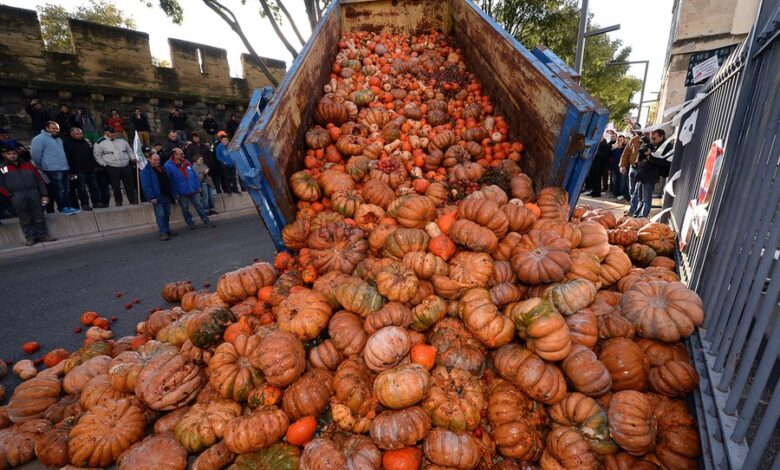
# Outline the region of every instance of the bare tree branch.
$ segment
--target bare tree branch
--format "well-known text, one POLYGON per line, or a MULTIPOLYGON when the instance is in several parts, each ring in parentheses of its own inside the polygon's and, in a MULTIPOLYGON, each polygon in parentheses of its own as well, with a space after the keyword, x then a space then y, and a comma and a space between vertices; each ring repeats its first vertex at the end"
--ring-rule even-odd
POLYGON ((231 28, 239 37, 248 51, 250 56, 259 63, 262 72, 273 86, 277 87, 279 83, 273 75, 263 59, 254 49, 242 29, 234 13, 216 0, 203 0, 203 3, 220 16, 231 28))
POLYGON ((298 52, 292 45, 281 30, 268 4, 267 0, 260 0, 263 11, 275 32, 280 39, 293 57, 293 58, 297 58, 298 52))
POLYGON ((311 31, 314 31, 318 18, 317 9, 314 4, 316 0, 304 0, 305 8, 309 22, 311 31))
POLYGON ((306 41, 303 38, 299 31, 295 22, 287 9, 284 4, 282 0, 275 0, 280 9, 289 21, 292 28, 295 34, 300 42, 303 47, 306 41))

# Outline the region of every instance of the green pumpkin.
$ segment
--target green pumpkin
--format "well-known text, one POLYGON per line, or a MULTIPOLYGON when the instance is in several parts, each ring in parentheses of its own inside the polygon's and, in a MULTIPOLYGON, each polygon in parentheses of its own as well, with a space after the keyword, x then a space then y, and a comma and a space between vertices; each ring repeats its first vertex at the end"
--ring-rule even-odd
POLYGON ((412 320, 410 327, 415 330, 421 332, 427 330, 440 320, 446 316, 447 304, 445 300, 435 295, 431 295, 423 299, 421 303, 412 309, 412 320))
POLYGON ((388 144, 400 139, 401 133, 399 125, 393 121, 385 125, 382 130, 382 135, 384 142, 388 144))
POLYGON ((361 66, 362 66, 360 61, 356 60, 348 59, 344 59, 341 63, 341 67, 344 68, 350 68, 356 71, 360 70, 361 66))
POLYGON ((158 341, 162 341, 179 347, 189 339, 188 330, 188 323, 199 313, 192 313, 186 315, 162 328, 157 334, 155 339, 158 341))
POLYGON ((504 315, 511 319, 514 323, 519 336, 524 339, 530 337, 528 329, 545 324, 550 320, 561 316, 555 306, 549 301, 538 298, 532 298, 525 301, 508 304, 504 311, 504 315))
POLYGON ((357 182, 361 181, 370 173, 370 159, 363 155, 358 155, 350 158, 346 165, 346 172, 357 182))
POLYGON ((267 448, 254 452, 239 455, 228 470, 296 470, 299 468, 301 453, 298 447, 279 442, 267 448))
POLYGON ((369 314, 380 309, 384 304, 384 299, 379 293, 375 287, 360 279, 353 277, 336 288, 336 298, 340 305, 346 309, 365 317, 369 314))
POLYGON ((626 248, 626 253, 631 260, 631 261, 640 266, 649 266, 656 257, 657 255, 655 250, 649 246, 637 243, 635 243, 626 248))
POLYGON ((94 357, 102 355, 112 356, 112 345, 106 341, 101 340, 90 344, 86 345, 75 351, 64 362, 64 372, 66 373, 75 367, 94 357))
POLYGON ((367 106, 374 100, 374 95, 372 91, 367 89, 359 90, 351 93, 350 98, 356 105, 362 107, 367 106))
POLYGON ((608 423, 607 414, 599 406, 599 412, 585 419, 578 427, 578 431, 585 439, 588 443, 592 451, 601 455, 607 455, 616 453, 619 449, 615 443, 610 437, 608 423))
POLYGON ((564 315, 570 315, 581 309, 586 307, 592 303, 596 299, 597 289, 590 281, 578 278, 560 284, 556 284, 544 290, 543 297, 550 302, 564 315))
POLYGON ((216 344, 222 340, 222 335, 229 324, 234 321, 233 314, 227 309, 220 307, 215 307, 207 309, 200 313, 191 320, 187 326, 187 330, 189 338, 193 345, 200 348, 208 347, 216 344))

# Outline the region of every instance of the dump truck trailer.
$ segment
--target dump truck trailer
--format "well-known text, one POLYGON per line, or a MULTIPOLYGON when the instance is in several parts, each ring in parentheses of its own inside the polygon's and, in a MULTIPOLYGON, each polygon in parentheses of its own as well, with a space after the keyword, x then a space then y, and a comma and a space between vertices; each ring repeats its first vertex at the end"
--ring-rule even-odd
POLYGON ((288 176, 303 167, 305 131, 312 126, 314 107, 323 94, 323 85, 327 84, 342 35, 357 31, 386 32, 412 35, 436 30, 452 36, 461 50, 469 70, 474 72, 510 126, 511 137, 524 143, 521 166, 538 187, 557 185, 568 189, 572 208, 577 200, 596 148, 610 117, 604 107, 578 85, 575 72, 548 49, 539 46, 530 52, 469 0, 333 0, 307 43, 276 90, 266 89, 256 90, 231 146, 240 175, 248 189, 277 247, 283 249, 281 229, 295 217, 295 204, 288 186, 288 176))

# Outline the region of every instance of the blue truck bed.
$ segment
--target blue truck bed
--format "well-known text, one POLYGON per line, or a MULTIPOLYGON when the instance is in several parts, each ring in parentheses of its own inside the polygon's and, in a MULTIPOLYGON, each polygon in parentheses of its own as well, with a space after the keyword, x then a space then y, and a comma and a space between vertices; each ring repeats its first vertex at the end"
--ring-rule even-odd
POLYGON ((510 126, 511 136, 523 142, 525 147, 521 166, 538 187, 557 185, 568 189, 572 205, 577 201, 581 186, 609 117, 607 111, 576 83, 573 71, 548 49, 541 47, 528 51, 469 0, 334 0, 329 7, 277 90, 256 90, 231 146, 241 176, 251 193, 256 205, 278 248, 283 249, 280 230, 295 217, 295 204, 287 184, 288 176, 302 167, 305 148, 304 135, 313 122, 313 108, 323 93, 342 34, 362 30, 376 32, 384 30, 404 34, 438 30, 453 36, 461 49, 469 69, 476 74, 510 126))

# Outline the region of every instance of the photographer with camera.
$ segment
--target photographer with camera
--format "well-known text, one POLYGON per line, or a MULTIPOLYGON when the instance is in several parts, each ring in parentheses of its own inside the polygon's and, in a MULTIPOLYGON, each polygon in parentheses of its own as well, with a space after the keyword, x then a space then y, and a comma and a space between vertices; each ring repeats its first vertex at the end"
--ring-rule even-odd
POLYGON ((674 137, 667 138, 664 129, 657 129, 652 131, 649 139, 643 138, 642 145, 639 150, 635 179, 635 190, 638 200, 638 204, 633 217, 647 217, 651 209, 654 188, 662 176, 667 178, 673 157, 674 145, 674 137))

